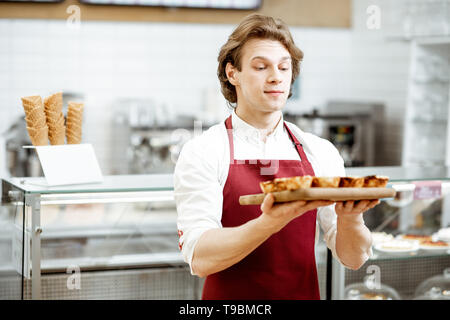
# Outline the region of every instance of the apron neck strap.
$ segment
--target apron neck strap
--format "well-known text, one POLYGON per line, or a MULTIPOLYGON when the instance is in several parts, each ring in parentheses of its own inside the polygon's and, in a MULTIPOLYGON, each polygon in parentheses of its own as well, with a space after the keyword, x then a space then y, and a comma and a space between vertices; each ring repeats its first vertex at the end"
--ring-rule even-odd
POLYGON ((296 149, 299 154, 301 159, 307 159, 303 149, 302 145, 296 137, 291 131, 287 125, 285 121, 284 124, 284 126, 286 129, 296 149))
POLYGON ((233 139, 232 126, 232 122, 231 120, 232 116, 230 115, 225 121, 226 130, 227 130, 229 144, 230 156, 230 163, 234 163, 234 148, 233 139))

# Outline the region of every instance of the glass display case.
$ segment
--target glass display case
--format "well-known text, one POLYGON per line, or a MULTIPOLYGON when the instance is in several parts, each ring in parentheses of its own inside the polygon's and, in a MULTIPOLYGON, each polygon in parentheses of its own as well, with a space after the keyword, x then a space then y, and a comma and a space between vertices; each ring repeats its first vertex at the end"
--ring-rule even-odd
MULTIPOLYGON (((0 209, 0 299, 200 299, 204 279, 192 276, 179 250, 176 222, 176 210, 173 194, 173 178, 171 174, 104 176, 104 183, 45 188, 43 178, 11 178, 2 180, 2 201, 0 209)), ((436 276, 444 276, 444 270, 450 266, 450 251, 446 248, 426 248, 421 241, 428 238, 450 244, 450 200, 448 196, 450 183, 450 167, 366 167, 347 169, 347 175, 360 176, 377 174, 390 176, 390 186, 398 190, 395 199, 383 199, 379 205, 364 214, 364 220, 374 236, 373 255, 360 269, 355 271, 345 268, 332 258, 324 243, 322 233, 315 249, 321 299, 352 299, 363 298, 410 299, 438 294, 435 287, 417 291, 421 283, 436 276), (411 240, 412 248, 398 248, 392 252, 378 245, 389 242, 397 245, 411 240), (415 235, 416 239, 406 239, 405 235, 415 235)), ((441 289, 442 295, 448 295, 448 289, 441 289)))
POLYGON ((445 269, 442 275, 437 275, 423 281, 417 288, 415 292, 415 298, 413 299, 420 300, 450 300, 450 267, 445 269))
POLYGON ((376 282, 376 278, 371 275, 366 277, 362 283, 355 283, 350 285, 345 288, 345 299, 348 300, 400 300, 400 297, 396 290, 389 286, 379 283, 378 285, 376 282))
POLYGON ((352 299, 351 291, 357 283, 360 289, 367 276, 375 277, 377 288, 390 288, 392 292, 397 292, 400 299, 413 299, 418 297, 416 291, 422 282, 432 277, 444 274, 444 270, 450 266, 450 209, 450 167, 436 167, 412 166, 408 167, 380 167, 350 168, 346 170, 347 175, 360 176, 376 174, 390 176, 389 186, 397 190, 396 198, 390 199, 383 199, 378 206, 364 213, 365 223, 372 232, 373 244, 372 249, 373 255, 359 270, 352 270, 345 268, 333 259, 331 279, 332 285, 331 299, 352 299))
POLYGON ((198 299, 201 291, 199 278, 192 276, 178 248, 178 241, 172 175, 156 175, 104 176, 104 183, 56 187, 44 187, 45 178, 18 178, 4 179, 2 183, 1 230, 0 299, 198 299))

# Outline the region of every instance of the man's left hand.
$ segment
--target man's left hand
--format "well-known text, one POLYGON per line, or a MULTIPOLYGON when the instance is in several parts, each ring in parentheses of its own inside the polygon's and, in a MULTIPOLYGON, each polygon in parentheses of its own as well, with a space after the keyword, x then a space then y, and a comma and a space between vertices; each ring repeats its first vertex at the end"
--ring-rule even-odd
POLYGON ((368 210, 373 208, 380 203, 380 200, 376 199, 377 200, 363 200, 355 201, 351 200, 347 201, 337 201, 335 207, 336 214, 339 216, 343 216, 350 217, 350 215, 357 215, 362 213, 368 210))

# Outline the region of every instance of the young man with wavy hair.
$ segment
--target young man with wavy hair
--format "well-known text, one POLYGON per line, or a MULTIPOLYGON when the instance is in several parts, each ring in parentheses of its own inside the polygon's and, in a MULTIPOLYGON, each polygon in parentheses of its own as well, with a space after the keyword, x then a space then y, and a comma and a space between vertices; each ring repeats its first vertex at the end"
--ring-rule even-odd
POLYGON ((287 26, 281 20, 253 13, 244 19, 231 34, 219 53, 218 76, 224 97, 233 108, 232 114, 223 122, 213 126, 201 135, 187 142, 183 148, 176 166, 174 175, 175 197, 178 215, 177 223, 180 237, 180 249, 193 274, 206 278, 203 290, 203 299, 320 299, 314 251, 318 233, 318 224, 322 227, 325 241, 336 259, 348 268, 357 269, 371 256, 371 233, 364 224, 362 213, 376 205, 378 201, 341 202, 321 201, 296 201, 274 205, 273 195, 267 194, 261 206, 239 206, 239 195, 260 193, 259 182, 276 178, 307 175, 316 176, 345 176, 344 164, 336 148, 328 141, 303 131, 295 125, 283 120, 282 110, 292 93, 292 85, 299 74, 303 53, 295 44, 287 26))

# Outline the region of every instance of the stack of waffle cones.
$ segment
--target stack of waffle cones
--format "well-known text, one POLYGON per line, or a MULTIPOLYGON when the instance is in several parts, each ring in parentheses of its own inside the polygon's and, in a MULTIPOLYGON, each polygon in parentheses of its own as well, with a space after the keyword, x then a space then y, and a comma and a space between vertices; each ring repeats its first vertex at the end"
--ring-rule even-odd
POLYGON ((82 131, 82 116, 84 107, 83 103, 72 102, 68 102, 67 122, 67 126, 66 135, 68 144, 77 144, 81 143, 82 131))
POLYGON ((30 96, 21 98, 23 106, 26 116, 27 128, 31 141, 34 146, 39 146, 48 145, 48 140, 53 145, 63 145, 67 134, 67 144, 80 144, 82 136, 82 118, 84 103, 68 102, 67 123, 67 128, 66 128, 64 115, 62 110, 63 104, 62 92, 58 92, 44 99, 43 103, 41 96, 30 96))
POLYGON ((48 145, 48 127, 46 121, 46 116, 44 110, 44 106, 42 102, 42 98, 39 96, 30 96, 21 98, 22 103, 25 113, 25 117, 27 124, 27 128, 31 141, 34 146, 39 146, 48 145))
POLYGON ((62 110, 63 102, 62 95, 62 91, 57 93, 53 94, 48 97, 44 99, 44 106, 48 128, 48 134, 51 145, 61 145, 65 143, 65 121, 64 116, 62 110))

